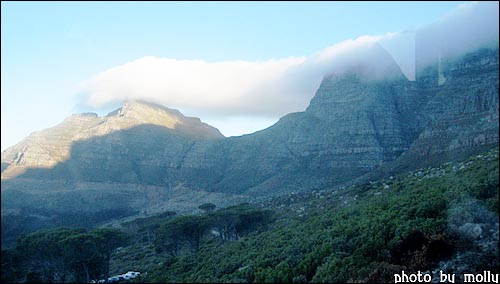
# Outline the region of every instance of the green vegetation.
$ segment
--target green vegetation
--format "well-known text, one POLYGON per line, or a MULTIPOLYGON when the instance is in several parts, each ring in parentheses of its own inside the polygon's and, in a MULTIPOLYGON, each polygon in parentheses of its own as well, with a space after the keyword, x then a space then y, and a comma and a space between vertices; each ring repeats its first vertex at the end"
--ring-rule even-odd
MULTIPOLYGON (((487 223, 489 219, 498 214, 498 149, 461 163, 450 163, 437 168, 429 168, 388 179, 348 188, 341 191, 327 191, 276 198, 260 206, 275 209, 274 219, 264 231, 251 230, 239 238, 223 237, 205 237, 197 254, 185 253, 170 257, 161 264, 151 268, 145 280, 153 282, 308 282, 390 281, 394 272, 425 270, 436 266, 439 261, 448 259, 461 248, 471 244, 457 232, 456 228, 466 223, 487 223)), ((208 214, 218 221, 214 227, 220 233, 225 231, 221 228, 237 227, 232 220, 231 210, 219 210, 208 214)), ((473 269, 493 269, 486 264, 492 260, 484 258, 473 269)))
MULTIPOLYGON (((85 281, 98 275, 123 273, 129 270, 142 271, 141 282, 289 282, 297 283, 316 282, 389 282, 394 273, 431 270, 440 262, 455 258, 463 251, 473 251, 474 238, 469 236, 464 228, 482 225, 482 241, 490 238, 498 228, 499 196, 499 181, 498 148, 485 153, 461 162, 448 163, 436 168, 428 168, 340 190, 328 190, 282 196, 257 204, 242 204, 216 210, 212 205, 202 205, 204 214, 179 216, 172 212, 124 223, 123 227, 134 240, 127 246, 123 245, 121 232, 99 229, 88 231, 81 229, 62 229, 42 231, 20 238, 14 251, 2 251, 2 281, 28 280, 47 281, 54 271, 61 271, 57 279, 69 281, 85 281)), ((469 273, 498 269, 498 250, 490 255, 477 250, 475 255, 464 260, 469 273)))
POLYGON ((2 258, 2 282, 17 282, 22 281, 39 283, 62 282, 86 282, 107 277, 109 273, 111 254, 116 248, 127 243, 128 237, 125 233, 114 229, 95 229, 89 231, 83 228, 79 229, 58 228, 54 229, 41 230, 22 237, 18 240, 14 251, 2 251, 2 255, 7 252, 7 259, 2 258))
MULTIPOLYGON (((60 211, 37 208, 26 206, 15 214, 6 214, 1 216, 1 236, 2 248, 9 248, 14 246, 17 239, 23 234, 27 234, 43 228, 52 228, 65 227, 78 228, 82 227, 87 228, 98 226, 111 220, 125 217, 138 213, 130 208, 123 208, 105 209, 94 212, 90 212, 60 211)), ((68 204, 72 204, 70 201, 68 204)))

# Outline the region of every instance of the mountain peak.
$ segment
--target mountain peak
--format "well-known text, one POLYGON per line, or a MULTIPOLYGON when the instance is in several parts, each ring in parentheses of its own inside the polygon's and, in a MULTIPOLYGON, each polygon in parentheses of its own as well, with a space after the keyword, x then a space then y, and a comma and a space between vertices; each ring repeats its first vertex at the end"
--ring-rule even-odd
POLYGON ((175 116, 184 117, 181 112, 177 110, 169 108, 163 105, 143 100, 137 99, 127 99, 122 102, 122 107, 108 114, 108 116, 115 115, 117 111, 120 116, 122 116, 131 112, 141 112, 145 111, 146 113, 141 114, 149 114, 147 112, 153 111, 153 112, 157 111, 164 112, 171 114, 175 116))
POLYGON ((140 124, 147 123, 166 127, 170 129, 175 129, 178 125, 183 123, 183 121, 186 117, 176 110, 170 109, 161 105, 140 100, 125 100, 121 107, 109 113, 106 117, 109 120, 113 120, 135 124, 140 124))
POLYGON ((104 117, 108 122, 112 122, 119 125, 120 128, 128 128, 142 124, 150 124, 165 127, 175 131, 176 133, 189 138, 206 140, 207 139, 216 139, 225 137, 217 129, 203 122, 198 118, 184 116, 180 111, 155 103, 142 100, 132 99, 128 99, 123 102, 121 107, 109 113, 104 117))

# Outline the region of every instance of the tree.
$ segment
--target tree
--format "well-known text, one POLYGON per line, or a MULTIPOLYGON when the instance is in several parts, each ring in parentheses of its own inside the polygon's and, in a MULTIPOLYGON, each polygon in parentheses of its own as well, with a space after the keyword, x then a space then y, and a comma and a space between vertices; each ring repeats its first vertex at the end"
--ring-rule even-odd
POLYGON ((59 228, 57 229, 41 230, 20 238, 17 242, 14 251, 14 256, 19 262, 27 276, 34 277, 38 277, 41 282, 66 282, 67 278, 71 272, 71 269, 64 257, 64 251, 60 246, 59 242, 71 235, 84 232, 84 229, 71 229, 59 228))
POLYGON ((64 252, 64 260, 71 266, 76 278, 76 282, 82 282, 89 283, 91 279, 95 280, 102 274, 100 268, 103 267, 104 256, 99 249, 99 243, 105 241, 99 236, 88 233, 73 234, 58 242, 64 252))
POLYGON ((201 239, 210 226, 209 218, 202 216, 187 215, 183 216, 180 216, 173 218, 166 223, 162 228, 162 239, 169 239, 175 242, 176 245, 178 245, 178 240, 183 240, 187 241, 190 245, 193 252, 197 253, 201 239))
POLYGON ((91 231, 92 234, 96 236, 98 241, 97 246, 99 250, 104 257, 104 261, 102 270, 106 280, 109 276, 111 254, 119 247, 126 245, 130 240, 130 236, 126 233, 116 229, 104 228, 99 228, 91 231))
POLYGON ((17 242, 12 258, 16 260, 23 269, 23 275, 26 275, 26 281, 43 282, 56 282, 63 283, 68 281, 79 282, 90 282, 109 272, 109 261, 111 253, 117 247, 124 244, 128 239, 127 235, 117 230, 111 229, 96 229, 89 232, 85 229, 52 229, 48 230, 41 230, 21 238, 17 242))
POLYGON ((273 212, 270 210, 263 210, 247 206, 239 208, 240 212, 239 213, 239 222, 236 224, 235 229, 236 233, 238 236, 242 234, 250 232, 256 229, 260 226, 268 223, 272 218, 273 212))
POLYGON ((234 210, 226 209, 222 209, 224 210, 219 210, 211 213, 210 216, 216 229, 219 234, 220 240, 222 245, 226 241, 237 238, 235 230, 236 225, 239 223, 239 214, 234 210))
POLYGON ((156 233, 164 223, 175 216, 177 212, 169 211, 165 211, 165 212, 151 217, 143 218, 138 218, 132 221, 128 222, 124 224, 129 232, 135 234, 136 241, 143 243, 145 239, 149 243, 156 243, 156 233))
POLYGON ((167 222, 161 225, 157 232, 157 236, 154 242, 156 248, 160 251, 164 251, 173 256, 177 256, 179 251, 180 244, 182 240, 180 227, 175 223, 171 222, 167 222))
POLYGON ((229 240, 237 240, 243 234, 254 230, 256 227, 266 223, 271 219, 272 211, 268 210, 263 210, 249 206, 248 204, 242 204, 233 206, 210 213, 209 215, 212 219, 215 227, 219 234, 222 243, 229 240))
POLYGON ((198 207, 199 209, 205 211, 203 212, 208 213, 214 211, 216 207, 216 205, 212 203, 205 203, 203 204, 198 207))

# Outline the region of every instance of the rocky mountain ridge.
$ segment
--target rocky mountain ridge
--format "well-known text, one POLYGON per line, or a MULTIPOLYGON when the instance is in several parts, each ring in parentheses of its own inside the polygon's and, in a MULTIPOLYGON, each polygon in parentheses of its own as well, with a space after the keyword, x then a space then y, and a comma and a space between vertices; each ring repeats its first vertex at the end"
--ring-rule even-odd
POLYGON ((79 210, 103 209, 115 206, 112 196, 120 196, 120 206, 140 210, 164 210, 175 200, 184 202, 184 210, 192 210, 199 206, 182 197, 184 193, 199 193, 199 202, 212 202, 219 205, 261 197, 333 187, 341 187, 374 176, 367 176, 381 168, 380 175, 448 161, 462 153, 470 154, 498 144, 498 47, 480 49, 458 58, 447 58, 418 72, 417 81, 408 81, 390 55, 375 45, 372 52, 392 75, 384 79, 368 76, 370 68, 360 73, 358 67, 341 74, 331 74, 325 77, 306 111, 285 115, 273 126, 249 135, 225 138, 216 130, 195 119, 186 118, 176 111, 148 103, 126 103, 124 107, 102 118, 89 114, 72 116, 56 127, 34 134, 2 154, 2 211, 21 206, 20 196, 31 202, 44 195, 45 201, 36 206, 55 208, 75 199, 81 200, 94 193, 91 188, 102 188, 110 201, 104 206, 86 206, 82 203, 79 210), (153 198, 146 197, 139 188, 152 188, 153 198), (33 184, 40 184, 35 191, 33 184))

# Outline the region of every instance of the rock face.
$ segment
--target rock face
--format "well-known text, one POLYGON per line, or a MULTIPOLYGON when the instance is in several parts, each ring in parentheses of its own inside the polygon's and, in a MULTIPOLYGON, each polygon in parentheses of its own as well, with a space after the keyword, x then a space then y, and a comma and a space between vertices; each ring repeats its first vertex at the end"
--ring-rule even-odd
POLYGON ((482 48, 458 58, 450 58, 441 60, 435 64, 419 70, 415 84, 417 90, 417 97, 413 106, 414 111, 412 119, 415 138, 411 143, 409 149, 392 162, 384 166, 391 173, 426 165, 430 163, 434 164, 459 158, 472 153, 478 149, 498 145, 499 117, 499 98, 498 47, 494 48, 482 48))
MULTIPOLYGON (((411 167, 417 161, 440 163, 461 152, 471 152, 498 145, 498 47, 478 50, 457 58, 446 58, 417 71, 417 81, 408 81, 389 54, 379 46, 374 45, 368 56, 376 59, 366 65, 355 66, 339 74, 331 74, 325 77, 306 111, 284 116, 273 126, 253 134, 223 139, 219 131, 193 118, 187 118, 176 111, 144 102, 126 102, 123 107, 104 117, 98 117, 94 114, 73 115, 56 127, 35 133, 18 144, 2 153, 2 194, 6 190, 30 189, 23 181, 61 181, 60 190, 72 190, 82 183, 119 184, 154 186, 170 191, 181 188, 208 193, 237 194, 247 196, 266 196, 342 185, 384 166, 395 172, 411 167)), ((11 201, 2 198, 2 207, 11 201)))
POLYGON ((411 153, 429 155, 455 150, 462 150, 477 147, 481 145, 498 143, 499 118, 498 113, 499 107, 498 90, 499 86, 498 67, 498 49, 481 49, 464 57, 448 59, 437 66, 431 66, 421 72, 421 76, 417 82, 420 94, 428 99, 420 114, 419 136, 412 146, 411 153))

